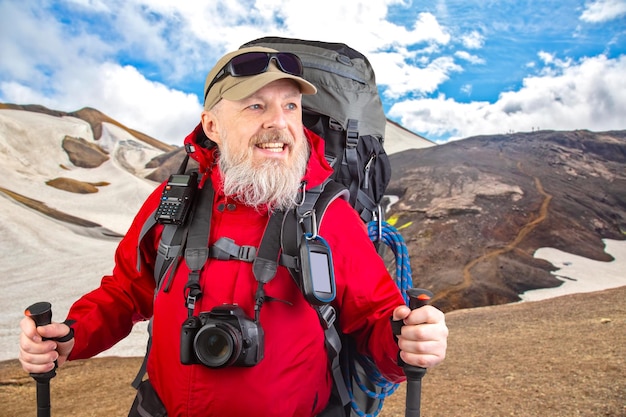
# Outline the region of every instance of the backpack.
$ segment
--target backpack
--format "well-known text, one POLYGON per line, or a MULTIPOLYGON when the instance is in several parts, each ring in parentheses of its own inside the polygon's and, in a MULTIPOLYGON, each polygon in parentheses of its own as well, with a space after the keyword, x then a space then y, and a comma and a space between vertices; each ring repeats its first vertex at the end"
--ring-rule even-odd
POLYGON ((334 171, 332 178, 347 187, 350 193, 349 202, 359 213, 365 223, 382 216, 380 204, 391 177, 391 167, 383 146, 386 126, 386 118, 380 98, 372 66, 364 55, 345 44, 275 37, 265 37, 245 43, 242 47, 263 46, 298 55, 303 65, 303 78, 315 85, 319 92, 313 95, 302 95, 303 124, 325 140, 325 156, 334 171))
MULTIPOLYGON (((344 44, 272 37, 266 37, 249 42, 241 46, 265 46, 285 52, 293 52, 301 58, 304 69, 303 77, 316 86, 319 92, 314 95, 304 95, 302 99, 304 125, 325 140, 325 156, 334 171, 330 179, 320 186, 306 192, 302 204, 286 213, 281 213, 282 219, 274 221, 272 216, 259 248, 240 247, 223 237, 210 249, 205 248, 210 219, 202 218, 202 213, 211 213, 210 205, 197 210, 192 206, 188 221, 169 222, 164 227, 155 266, 156 294, 174 273, 178 262, 184 257, 190 268, 199 270, 210 256, 254 262, 253 271, 262 274, 275 270, 279 264, 287 267, 294 279, 298 280, 301 244, 306 237, 316 233, 327 206, 337 198, 347 199, 367 225, 374 245, 382 242, 391 247, 396 255, 396 270, 405 272, 396 279, 403 294, 410 285, 410 266, 407 259, 401 262, 397 252, 406 254, 406 250, 394 248, 401 239, 383 240, 383 231, 391 227, 383 221, 384 211, 380 205, 391 175, 389 160, 383 148, 386 119, 379 96, 372 67, 364 55, 344 44), (198 237, 196 246, 194 236, 198 237)), ((325 416, 375 416, 380 412, 385 398, 396 390, 398 385, 385 380, 370 359, 357 353, 353 340, 340 332, 334 324, 338 314, 328 302, 311 302, 325 331, 326 345, 334 381, 329 407, 320 415, 325 416)), ((140 240, 157 223, 158 213, 143 225, 140 240)), ((199 200, 196 205, 211 199, 201 196, 205 188, 188 196, 199 200)), ((143 366, 132 385, 138 387, 145 372, 146 354, 143 366)), ((208 140, 200 131, 197 146, 207 146, 208 140)), ((177 174, 182 175, 186 169, 188 155, 177 174)), ((194 284, 190 276, 189 287, 193 289, 194 284)), ((195 151, 188 147, 187 153, 195 151)))

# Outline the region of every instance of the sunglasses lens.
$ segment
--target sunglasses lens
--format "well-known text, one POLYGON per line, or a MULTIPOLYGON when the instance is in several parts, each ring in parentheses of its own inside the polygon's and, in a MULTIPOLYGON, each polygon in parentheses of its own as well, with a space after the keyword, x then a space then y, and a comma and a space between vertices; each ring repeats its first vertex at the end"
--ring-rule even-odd
POLYGON ((296 55, 289 53, 284 53, 270 54, 262 52, 252 52, 240 55, 232 59, 230 63, 231 76, 249 76, 262 73, 267 70, 270 60, 275 57, 279 67, 284 72, 294 75, 302 76, 302 65, 300 60, 296 55))
POLYGON ((249 52, 235 57, 223 68, 209 85, 205 93, 205 100, 209 91, 213 85, 228 75, 235 77, 250 76, 264 73, 268 69, 270 61, 274 58, 280 70, 291 75, 303 76, 303 69, 301 61, 297 55, 290 53, 281 53, 249 52))
POLYGON ((280 66, 282 71, 293 75, 302 76, 303 72, 302 64, 300 59, 296 55, 289 53, 276 53, 276 59, 280 66))
POLYGON ((238 56, 232 59, 230 63, 231 75, 234 76, 247 76, 259 74, 265 71, 269 63, 270 58, 268 54, 263 52, 250 52, 238 56))

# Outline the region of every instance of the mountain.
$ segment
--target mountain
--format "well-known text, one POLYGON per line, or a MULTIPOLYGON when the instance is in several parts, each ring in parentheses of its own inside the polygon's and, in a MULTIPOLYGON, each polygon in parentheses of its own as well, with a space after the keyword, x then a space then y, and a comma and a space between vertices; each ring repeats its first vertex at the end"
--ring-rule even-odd
MULTIPOLYGON (((27 305, 40 301, 52 301, 55 317, 62 320, 74 299, 98 286, 101 278, 112 271, 115 248, 142 203, 157 184, 145 178, 153 170, 145 167, 148 162, 172 147, 127 128, 94 110, 86 109, 70 114, 39 108, 34 111, 3 107, 0 112, 0 248, 3 254, 0 269, 2 281, 0 360, 15 358, 17 353, 15 344, 19 334, 19 322, 27 305)), ((145 351, 145 325, 139 325, 130 338, 110 351, 111 355, 145 351)))
MULTIPOLYGON (((436 294, 435 304, 446 311, 516 301, 525 290, 558 286, 563 282, 550 273, 556 266, 532 256, 537 247, 552 247, 597 260, 612 260, 603 250, 603 239, 624 240, 626 228, 626 132, 552 131, 473 137, 438 146, 390 122, 386 141, 394 174, 387 190, 399 200, 392 205, 386 217, 400 230, 407 241, 415 285, 431 288, 436 294)), ((0 106, 0 198, 0 208, 5 213, 0 229, 0 244, 19 253, 23 271, 6 261, 0 263, 0 271, 17 294, 25 275, 31 280, 52 280, 83 260, 93 266, 98 253, 111 252, 146 196, 177 167, 184 154, 183 148, 174 147, 124 126, 93 108, 66 113, 40 107, 4 104, 0 106), (48 265, 59 265, 53 275, 48 265)), ((85 272, 92 287, 112 267, 112 258, 85 272)))
POLYGON ((51 110, 41 105, 20 105, 8 103, 0 103, 0 109, 5 109, 20 110, 49 115, 55 117, 74 117, 82 120, 88 123, 92 130, 94 139, 99 141, 103 132, 103 123, 107 123, 118 127, 132 135, 137 139, 165 152, 173 150, 174 146, 166 144, 143 133, 127 127, 97 110, 92 108, 84 108, 74 112, 64 112, 55 110, 51 110))
POLYGON ((388 216, 407 238, 415 285, 433 289, 436 295, 433 303, 446 311, 463 308, 507 303, 519 300, 519 294, 531 289, 558 286, 563 282, 550 273, 557 268, 546 261, 534 258, 533 252, 540 247, 551 247, 599 261, 611 261, 612 257, 605 253, 603 239, 625 240, 626 233, 626 131, 601 132, 597 133, 582 130, 567 132, 548 131, 473 137, 427 149, 409 150, 391 155, 393 176, 387 192, 399 197, 399 201, 392 206, 388 216))
POLYGON ((436 146, 436 143, 429 140, 408 130, 397 123, 390 120, 387 120, 385 131, 385 136, 384 147, 387 154, 394 154, 409 149, 421 149, 436 146))

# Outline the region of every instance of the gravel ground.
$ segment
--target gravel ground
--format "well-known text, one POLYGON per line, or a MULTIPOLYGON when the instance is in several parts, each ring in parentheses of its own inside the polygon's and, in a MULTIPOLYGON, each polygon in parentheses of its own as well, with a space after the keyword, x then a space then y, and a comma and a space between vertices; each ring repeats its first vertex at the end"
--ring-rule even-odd
MULTIPOLYGON (((450 329, 448 354, 444 363, 428 372, 423 380, 422 417, 500 417, 504 416, 595 417, 601 416, 626 417, 626 290, 626 286, 600 292, 568 295, 547 300, 455 311, 447 314, 447 322, 450 329)), ((71 417, 125 416, 135 393, 129 384, 141 362, 140 358, 107 357, 67 363, 51 382, 52 396, 52 415, 71 417)), ((0 362, 0 415, 4 417, 27 417, 36 415, 35 382, 22 371, 17 360, 0 362)), ((386 402, 380 417, 404 416, 405 387, 404 383, 386 402)))

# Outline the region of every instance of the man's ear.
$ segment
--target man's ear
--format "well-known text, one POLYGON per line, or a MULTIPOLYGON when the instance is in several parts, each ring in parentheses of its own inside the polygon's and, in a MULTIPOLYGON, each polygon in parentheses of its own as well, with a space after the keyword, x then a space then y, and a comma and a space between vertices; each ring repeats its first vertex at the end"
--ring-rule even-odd
POLYGON ((218 123, 214 113, 210 111, 204 110, 201 115, 201 121, 204 133, 209 139, 219 145, 221 144, 221 139, 219 134, 218 123))

